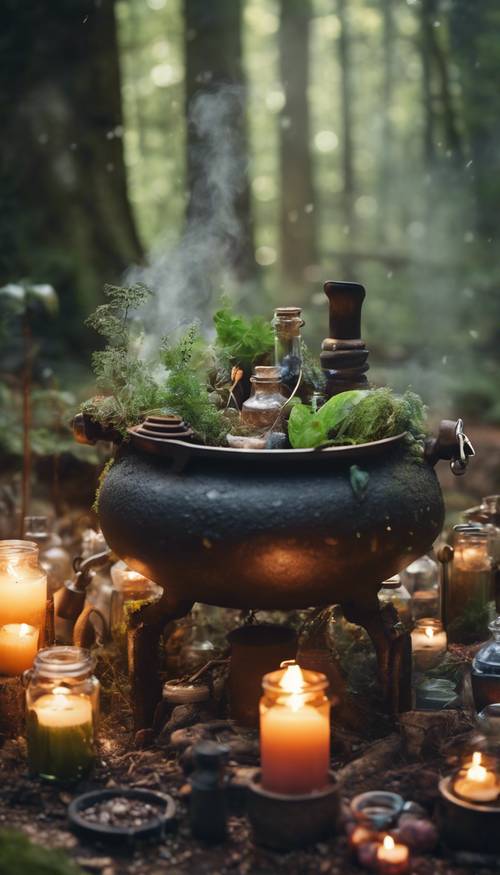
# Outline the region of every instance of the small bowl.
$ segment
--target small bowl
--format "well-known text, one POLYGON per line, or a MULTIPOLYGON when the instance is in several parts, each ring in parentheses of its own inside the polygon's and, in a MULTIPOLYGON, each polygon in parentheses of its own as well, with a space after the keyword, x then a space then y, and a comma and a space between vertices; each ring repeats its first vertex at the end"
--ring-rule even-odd
POLYGON ((265 790, 260 781, 260 772, 256 771, 250 778, 248 785, 247 811, 252 827, 255 842, 278 851, 287 851, 312 845, 335 834, 340 805, 338 785, 332 772, 329 772, 329 783, 323 789, 306 794, 297 795, 279 794, 265 790))
POLYGON ((176 809, 175 803, 170 795, 148 790, 123 788, 115 788, 88 792, 80 795, 71 802, 68 808, 68 817, 72 827, 82 835, 96 840, 109 841, 124 841, 128 842, 145 839, 160 838, 171 827, 175 817, 176 809), (92 822, 85 818, 85 810, 96 804, 114 798, 123 798, 140 801, 151 804, 158 808, 158 815, 152 818, 139 826, 114 826, 106 824, 92 822))
POLYGON ((351 802, 351 811, 358 824, 371 827, 372 829, 379 830, 387 829, 395 824, 404 808, 404 799, 398 794, 386 791, 368 791, 354 797, 351 802))

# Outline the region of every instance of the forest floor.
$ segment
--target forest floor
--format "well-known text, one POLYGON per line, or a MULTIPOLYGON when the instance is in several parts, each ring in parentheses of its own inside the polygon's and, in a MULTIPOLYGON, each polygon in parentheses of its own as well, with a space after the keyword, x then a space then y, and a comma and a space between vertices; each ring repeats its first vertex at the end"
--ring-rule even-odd
MULTIPOLYGON (((257 847, 253 842, 250 826, 244 816, 229 816, 228 839, 222 844, 210 847, 190 835, 188 806, 186 802, 186 779, 180 762, 186 761, 186 748, 165 746, 139 750, 133 748, 130 734, 119 721, 108 719, 102 729, 98 762, 92 777, 70 791, 29 778, 27 771, 24 740, 8 740, 0 752, 0 827, 19 828, 34 841, 48 848, 64 848, 86 872, 102 875, 149 875, 199 873, 210 875, 264 875, 285 872, 289 875, 318 875, 355 875, 363 870, 352 861, 344 832, 303 851, 277 853, 257 847), (76 794, 92 789, 117 786, 150 788, 169 793, 177 804, 176 828, 160 841, 116 848, 79 839, 70 829, 67 818, 67 805, 76 794)), ((455 743, 457 735, 471 729, 464 712, 450 712, 435 734, 420 731, 411 711, 401 730, 375 742, 357 741, 334 728, 334 754, 333 767, 342 784, 344 805, 357 793, 371 789, 391 790, 417 802, 434 817, 439 774, 446 771, 445 748, 455 743), (417 747, 411 727, 417 727, 417 747)), ((468 875, 480 871, 485 875, 494 875, 500 871, 500 859, 453 855, 441 847, 433 855, 413 856, 411 871, 415 875, 468 875)), ((244 774, 256 749, 256 735, 245 730, 242 734, 228 723, 227 729, 212 733, 227 741, 228 734, 239 739, 238 750, 246 752, 242 758, 246 764, 238 766, 232 757, 232 771, 244 774)), ((185 731, 187 738, 203 730, 202 724, 185 731)))

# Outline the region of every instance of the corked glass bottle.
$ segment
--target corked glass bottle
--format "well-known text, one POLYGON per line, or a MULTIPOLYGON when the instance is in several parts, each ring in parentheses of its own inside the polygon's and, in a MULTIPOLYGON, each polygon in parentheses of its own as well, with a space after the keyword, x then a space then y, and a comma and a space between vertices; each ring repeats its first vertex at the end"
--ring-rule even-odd
POLYGON ((275 362, 280 374, 281 383, 289 393, 293 392, 299 379, 302 366, 301 335, 301 328, 304 324, 301 314, 301 307, 281 307, 274 310, 273 326, 275 331, 275 362))
POLYGON ((275 424, 279 416, 280 411, 286 400, 282 393, 279 368, 275 366, 256 366, 251 380, 252 386, 252 393, 249 399, 244 402, 241 413, 241 423, 257 431, 269 429, 275 424))

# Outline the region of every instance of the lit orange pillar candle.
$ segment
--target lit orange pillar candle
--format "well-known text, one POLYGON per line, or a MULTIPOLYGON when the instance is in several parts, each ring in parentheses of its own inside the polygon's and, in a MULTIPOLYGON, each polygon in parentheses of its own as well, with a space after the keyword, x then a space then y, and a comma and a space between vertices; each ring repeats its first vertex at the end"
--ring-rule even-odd
POLYGON ((324 674, 303 670, 297 664, 290 664, 284 669, 264 676, 263 685, 265 693, 260 705, 260 740, 262 784, 266 790, 277 793, 296 795, 309 793, 324 788, 329 782, 328 776, 330 756, 330 703, 325 693, 328 682, 324 674))
POLYGON ((37 651, 39 634, 39 629, 25 623, 10 623, 0 627, 0 674, 11 676, 19 675, 31 667, 37 651))

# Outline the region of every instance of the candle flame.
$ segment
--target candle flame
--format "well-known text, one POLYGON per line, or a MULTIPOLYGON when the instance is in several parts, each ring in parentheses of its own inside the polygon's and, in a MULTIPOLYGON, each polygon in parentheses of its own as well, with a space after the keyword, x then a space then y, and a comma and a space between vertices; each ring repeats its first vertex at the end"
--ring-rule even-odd
POLYGON ((482 757, 481 752, 474 752, 472 756, 472 766, 468 769, 466 777, 472 781, 480 782, 480 783, 485 781, 487 777, 487 770, 481 765, 482 757))
POLYGON ((68 707, 68 703, 65 697, 71 692, 68 688, 62 686, 58 687, 55 687, 53 691, 54 703, 54 710, 63 710, 68 707))
POLYGON ((383 841, 383 845, 386 850, 393 850, 395 846, 395 844, 394 840, 390 835, 386 835, 383 841))
POLYGON ((287 706, 293 711, 297 711, 305 704, 305 699, 302 691, 305 685, 305 680, 301 669, 298 664, 292 662, 287 665, 283 675, 279 683, 280 687, 286 692, 291 694, 286 701, 287 706))
POLYGON ((425 635, 430 639, 432 639, 433 638, 435 633, 433 628, 429 626, 428 625, 425 629, 425 635))
POLYGON ((294 693, 299 693, 304 686, 304 677, 301 669, 298 664, 289 664, 286 669, 279 683, 280 687, 287 692, 294 693))
POLYGON ((28 624, 22 623, 21 623, 19 631, 19 636, 21 637, 25 637, 29 635, 30 633, 31 628, 28 624))

